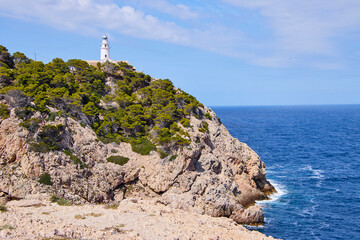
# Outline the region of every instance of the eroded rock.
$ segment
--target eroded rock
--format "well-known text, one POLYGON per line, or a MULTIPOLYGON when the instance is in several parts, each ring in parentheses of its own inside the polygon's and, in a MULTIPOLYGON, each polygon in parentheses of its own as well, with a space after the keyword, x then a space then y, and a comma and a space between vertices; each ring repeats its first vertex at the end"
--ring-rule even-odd
MULTIPOLYGON (((194 117, 190 119, 191 127, 185 129, 190 134, 191 144, 173 153, 178 156, 171 161, 167 158, 161 159, 158 153, 154 152, 147 156, 140 155, 132 151, 129 143, 112 144, 104 144, 98 140, 96 134, 90 127, 82 125, 73 119, 57 116, 54 122, 47 122, 42 118, 40 125, 63 125, 65 134, 61 143, 64 148, 70 149, 72 154, 85 165, 75 164, 73 160, 62 151, 52 151, 44 153, 28 151, 32 135, 28 130, 19 125, 22 121, 17 118, 12 110, 10 118, 1 120, 0 127, 0 162, 2 166, 0 170, 0 191, 17 198, 23 198, 28 194, 44 193, 57 195, 78 202, 104 202, 121 201, 125 196, 150 197, 158 199, 163 203, 177 208, 217 217, 224 216, 229 217, 240 223, 254 224, 263 222, 264 218, 261 208, 257 206, 251 206, 256 200, 265 199, 274 189, 265 177, 266 169, 264 164, 256 153, 245 144, 232 137, 227 130, 218 120, 214 112, 205 107, 202 111, 210 114, 213 120, 199 120, 194 117), (107 161, 107 157, 118 155, 129 158, 128 162, 122 166, 107 161), (45 173, 51 174, 52 185, 45 185, 38 182, 40 176, 45 173), (198 131, 202 121, 207 121, 209 132, 198 131)), ((32 117, 42 117, 38 113, 34 113, 32 117)))

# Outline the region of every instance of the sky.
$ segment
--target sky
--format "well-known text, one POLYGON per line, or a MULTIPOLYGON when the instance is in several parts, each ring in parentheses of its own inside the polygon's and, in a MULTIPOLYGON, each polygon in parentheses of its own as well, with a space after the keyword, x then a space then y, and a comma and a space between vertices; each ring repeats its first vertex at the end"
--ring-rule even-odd
POLYGON ((25 53, 29 57, 46 63, 57 57, 64 59, 98 60, 100 56, 100 44, 103 33, 108 36, 111 48, 111 58, 115 60, 126 60, 138 70, 150 75, 155 78, 170 79, 178 87, 193 95, 204 104, 210 106, 296 105, 321 104, 360 104, 360 1, 356 0, 205 0, 37 0, 0 0, 0 45, 4 46, 12 53, 17 51, 25 53))

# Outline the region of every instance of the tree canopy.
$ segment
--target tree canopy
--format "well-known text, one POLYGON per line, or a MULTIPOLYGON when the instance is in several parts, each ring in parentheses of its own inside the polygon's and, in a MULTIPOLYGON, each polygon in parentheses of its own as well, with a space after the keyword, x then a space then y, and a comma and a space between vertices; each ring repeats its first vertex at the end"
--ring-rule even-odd
MULTIPOLYGON (((179 89, 175 88, 169 79, 154 79, 144 73, 135 71, 134 67, 124 62, 99 64, 95 67, 80 59, 71 59, 66 62, 59 58, 55 58, 47 64, 27 58, 23 53, 17 52, 11 55, 6 48, 0 45, 0 94, 14 101, 13 106, 24 120, 29 119, 36 110, 50 117, 50 107, 56 109, 63 117, 72 117, 81 123, 92 127, 97 134, 99 139, 105 143, 126 141, 131 143, 138 144, 146 139, 166 151, 174 148, 183 146, 190 143, 187 132, 176 124, 181 122, 184 127, 189 127, 188 119, 192 115, 202 119, 201 104, 192 96, 179 89)), ((4 115, 8 116, 8 109, 2 104, 4 115)), ((42 131, 54 130, 50 126, 42 131)))

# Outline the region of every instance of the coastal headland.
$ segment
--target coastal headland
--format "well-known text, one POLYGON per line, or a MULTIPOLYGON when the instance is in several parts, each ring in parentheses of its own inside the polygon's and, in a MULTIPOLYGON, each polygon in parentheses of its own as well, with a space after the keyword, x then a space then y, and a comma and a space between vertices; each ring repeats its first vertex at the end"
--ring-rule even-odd
MULTIPOLYGON (((107 62, 91 66, 85 61, 74 59, 65 62, 58 58, 47 64, 29 59, 19 53, 14 56, 4 54, 3 67, 8 75, 2 74, 0 97, 1 110, 0 127, 0 186, 1 200, 8 212, 1 213, 2 225, 8 226, 7 233, 24 234, 20 227, 27 220, 37 226, 51 224, 63 222, 66 227, 74 219, 73 213, 78 211, 79 218, 93 218, 92 212, 101 214, 96 219, 109 219, 101 227, 116 228, 103 208, 92 204, 135 204, 141 215, 142 209, 150 215, 145 218, 151 226, 152 213, 157 217, 164 211, 175 215, 186 227, 188 223, 199 224, 199 218, 210 223, 205 228, 211 228, 216 221, 224 221, 225 227, 221 232, 228 228, 236 234, 252 234, 236 224, 263 224, 264 216, 261 207, 255 204, 255 200, 265 200, 276 189, 265 179, 266 169, 264 164, 256 153, 244 143, 232 137, 213 111, 199 102, 192 96, 173 86, 169 80, 155 79, 137 71, 126 62, 111 63, 107 62), (21 215, 22 203, 27 204, 30 196, 40 196, 29 209, 29 215, 21 215), (47 214, 39 215, 39 209, 47 214), (56 203, 71 206, 56 206, 56 203)), ((142 229, 126 227, 146 239, 151 239, 146 233, 147 229, 142 229)), ((203 232, 183 229, 184 235, 193 234, 196 240, 203 232)), ((62 232, 58 228, 46 233, 47 238, 62 232)), ((121 218, 125 208, 121 208, 113 218, 121 218)), ((232 239, 230 236, 218 239, 232 239)), ((65 237, 78 238, 71 235, 65 237)), ((173 236, 180 233, 172 232, 173 236)))

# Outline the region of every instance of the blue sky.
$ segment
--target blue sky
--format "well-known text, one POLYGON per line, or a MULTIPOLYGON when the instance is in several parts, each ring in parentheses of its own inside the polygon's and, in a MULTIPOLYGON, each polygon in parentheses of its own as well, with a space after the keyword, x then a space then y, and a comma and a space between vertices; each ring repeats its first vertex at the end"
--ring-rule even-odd
POLYGON ((356 0, 225 0, 150 0, 0 0, 0 44, 8 48, 10 52, 20 51, 33 59, 36 51, 37 60, 47 62, 56 57, 66 60, 76 58, 87 60, 95 60, 99 59, 101 36, 105 33, 109 36, 111 48, 111 57, 116 60, 127 60, 139 70, 156 78, 169 78, 178 87, 192 94, 205 104, 211 106, 248 105, 291 105, 314 104, 360 104, 360 1, 356 0))

